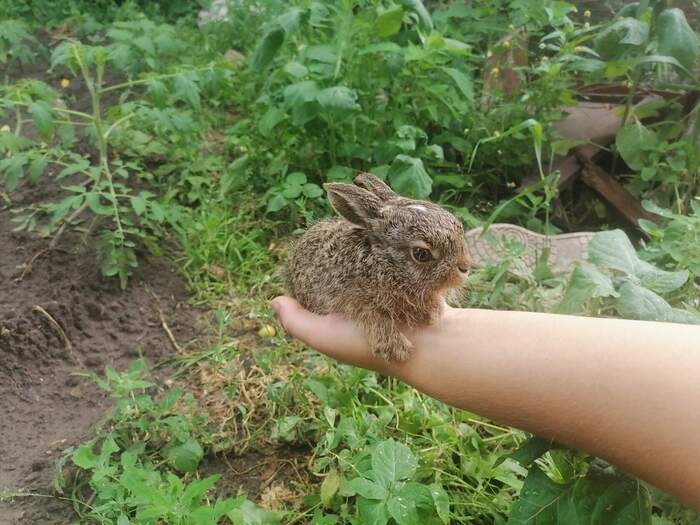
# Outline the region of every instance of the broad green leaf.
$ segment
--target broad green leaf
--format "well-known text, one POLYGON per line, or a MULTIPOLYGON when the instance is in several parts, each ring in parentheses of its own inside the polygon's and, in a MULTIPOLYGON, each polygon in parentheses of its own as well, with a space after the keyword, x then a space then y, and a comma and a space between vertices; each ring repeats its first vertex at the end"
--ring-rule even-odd
POLYGON ((307 183, 307 176, 302 172, 293 172, 288 174, 285 180, 286 184, 291 185, 302 185, 307 183))
POLYGON ((626 281, 620 288, 620 295, 615 304, 615 308, 623 318, 652 321, 671 321, 673 316, 673 309, 665 300, 654 292, 630 282, 626 281))
POLYGON ((374 480, 383 485, 388 487, 392 483, 410 478, 415 474, 417 467, 417 459, 409 447, 392 439, 388 439, 378 444, 373 451, 371 461, 374 480))
POLYGON ((457 69, 448 67, 443 67, 442 70, 453 79, 461 93, 472 104, 474 99, 473 84, 472 79, 465 73, 457 69))
POLYGON ((615 143, 622 158, 628 166, 634 170, 641 170, 647 162, 649 156, 648 151, 653 150, 659 142, 655 132, 651 130, 639 122, 635 122, 625 126, 618 131, 615 139, 615 143))
POLYGON ((287 63, 284 67, 284 71, 293 76, 297 78, 302 78, 308 75, 309 71, 307 67, 300 63, 295 61, 287 63))
POLYGON ((298 185, 290 185, 285 187, 282 191, 282 196, 287 199, 296 199, 301 195, 303 190, 302 186, 298 185))
POLYGON ((607 275, 603 273, 594 266, 585 264, 577 267, 572 273, 564 295, 560 303, 555 307, 555 311, 559 313, 577 313, 582 312, 587 302, 592 298, 617 296, 611 278, 607 275))
POLYGON ((88 444, 83 444, 77 449, 76 449, 72 456, 72 460, 74 464, 83 469, 93 469, 97 464, 97 457, 94 453, 91 448, 88 444))
POLYGON ((387 509, 398 525, 422 525, 415 502, 409 498, 398 495, 389 499, 387 503, 387 509))
POLYGON ((429 486, 429 488, 437 514, 441 521, 446 525, 450 524, 450 501, 447 493, 439 483, 434 483, 429 486))
POLYGON ((321 485, 320 492, 320 497, 324 506, 329 507, 333 499, 337 493, 340 485, 340 475, 336 469, 331 469, 325 478, 321 485))
POLYGON ((273 213, 278 211, 285 207, 288 203, 287 199, 281 194, 277 194, 270 198, 267 203, 266 212, 273 213))
POLYGON ((311 80, 308 80, 293 84, 286 87, 283 92, 284 101, 287 108, 292 108, 295 106, 308 102, 314 101, 319 93, 319 89, 315 81, 311 80))
POLYGON ((513 459, 525 467, 529 467, 532 463, 553 447, 553 441, 534 436, 524 443, 515 451, 509 454, 502 456, 496 461, 494 467, 500 464, 506 459, 513 459))
POLYGON ((394 160, 388 172, 388 179, 392 187, 399 193, 409 197, 420 199, 424 199, 428 197, 432 190, 432 179, 426 171, 424 167, 421 159, 412 157, 405 155, 398 155, 394 160))
POLYGON ((658 54, 672 57, 679 61, 686 69, 692 69, 694 63, 700 54, 700 45, 695 31, 690 27, 682 10, 678 8, 671 8, 663 11, 658 15, 656 23, 656 29, 658 40, 658 54))
POLYGON ((619 20, 614 23, 601 32, 594 40, 595 50, 603 60, 614 60, 619 58, 631 51, 637 49, 646 44, 649 38, 649 24, 630 17, 619 20))
POLYGON ((313 183, 308 183, 302 186, 302 191, 305 196, 309 198, 319 198, 324 194, 324 190, 319 186, 313 183))
POLYGON ((624 232, 620 230, 611 230, 597 233, 589 243, 588 248, 588 257, 590 262, 609 269, 614 269, 629 275, 635 275, 635 271, 639 259, 633 246, 624 232))
POLYGON ((373 28, 375 34, 380 37, 385 38, 398 32, 401 28, 403 22, 404 10, 401 6, 394 6, 381 13, 375 20, 373 28))
POLYGON ((254 70, 259 71, 263 70, 274 58, 284 41, 285 33, 283 28, 279 27, 275 27, 267 32, 263 37, 257 46, 253 55, 251 63, 254 70))
POLYGON ((349 88, 342 86, 328 87, 319 92, 316 98, 323 108, 339 112, 347 112, 356 110, 361 108, 357 102, 357 95, 355 91, 349 88))
POLYGON ((278 108, 272 107, 261 117, 258 123, 258 129, 261 135, 266 138, 270 138, 272 132, 276 126, 284 120, 287 116, 285 112, 278 108))
POLYGON ((363 498, 358 498, 357 504, 358 512, 362 525, 385 525, 388 523, 390 516, 385 501, 370 500, 363 498))
POLYGON ((303 12, 300 8, 291 8, 277 18, 277 23, 283 28, 286 33, 290 33, 294 31, 298 28, 303 12))
POLYGON ((358 494, 364 498, 372 500, 384 500, 387 496, 388 493, 386 487, 367 479, 359 476, 343 483, 344 492, 350 495, 358 494))
POLYGON ((635 274, 640 280, 641 285, 658 293, 668 293, 677 289, 684 285, 691 274, 687 270, 673 271, 666 271, 659 269, 649 263, 639 260, 635 269, 635 274))
POLYGON ((44 141, 48 142, 51 138, 53 134, 54 126, 52 112, 50 106, 45 101, 36 101, 29 105, 28 111, 32 116, 34 125, 39 135, 44 141))
POLYGON ((302 191, 302 187, 295 184, 294 185, 286 186, 282 191, 282 196, 286 199, 295 199, 300 196, 302 191))
POLYGON ((649 495, 645 488, 637 481, 622 475, 614 475, 592 472, 573 483, 565 484, 556 483, 547 477, 537 466, 531 468, 523 486, 519 499, 512 508, 508 521, 509 525, 651 525, 651 505, 649 495))
POLYGON ((416 482, 403 482, 394 486, 394 491, 397 485, 400 487, 397 494, 400 497, 412 501, 418 509, 422 509, 432 511, 436 509, 430 487, 424 484, 416 482))
POLYGON ((184 443, 178 446, 173 447, 168 450, 167 455, 168 459, 175 469, 181 472, 192 472, 197 469, 204 455, 202 448, 195 438, 190 438, 184 443))
POLYGON ((325 44, 323 45, 316 45, 307 47, 304 51, 304 56, 309 59, 312 60, 331 65, 335 65, 337 60, 337 54, 333 46, 325 44))

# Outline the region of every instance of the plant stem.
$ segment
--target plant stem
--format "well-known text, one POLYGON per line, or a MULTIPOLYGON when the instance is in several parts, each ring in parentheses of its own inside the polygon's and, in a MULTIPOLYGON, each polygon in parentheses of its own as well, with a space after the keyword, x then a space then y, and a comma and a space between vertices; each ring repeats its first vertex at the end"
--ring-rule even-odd
MULTIPOLYGON (((108 87, 98 89, 100 95, 113 91, 137 85, 144 84, 152 80, 157 80, 171 78, 178 76, 185 72, 184 70, 183 72, 163 74, 161 75, 145 78, 137 80, 133 80, 117 84, 112 85, 108 87)), ((211 65, 207 66, 185 71, 188 72, 199 72, 213 69, 211 65)))
POLYGON ((21 112, 18 105, 15 105, 16 124, 15 129, 15 135, 18 136, 21 134, 23 121, 22 119, 21 112))
MULTIPOLYGON (((51 110, 59 113, 63 113, 78 116, 87 120, 93 120, 93 117, 89 114, 83 112, 71 110, 65 108, 55 107, 51 107, 51 110)), ((12 101, 16 106, 29 107, 30 104, 18 101, 12 101)))
POLYGON ((49 245, 49 249, 54 249, 64 232, 68 225, 72 222, 88 207, 87 200, 85 200, 82 205, 75 210, 63 223, 57 231, 49 245))
MULTIPOLYGON (((98 64, 96 67, 96 76, 94 82, 82 60, 78 53, 76 53, 83 77, 91 97, 93 114, 92 118, 94 123, 98 143, 99 161, 101 167, 106 178, 109 190, 113 198, 111 199, 114 212, 114 219, 119 239, 123 243, 125 240, 125 235, 122 224, 116 194, 113 183, 111 171, 109 166, 108 153, 107 136, 103 129, 103 124, 101 112, 101 101, 103 74, 103 67, 98 64)), ((96 186, 99 179, 95 183, 96 186)))
MULTIPOLYGON (((622 120, 622 127, 626 126, 632 108, 632 104, 634 97, 636 93, 637 83, 637 76, 635 75, 632 79, 627 98, 626 99, 625 109, 622 120)), ((614 175, 616 168, 619 155, 617 151, 613 157, 610 172, 614 175)))

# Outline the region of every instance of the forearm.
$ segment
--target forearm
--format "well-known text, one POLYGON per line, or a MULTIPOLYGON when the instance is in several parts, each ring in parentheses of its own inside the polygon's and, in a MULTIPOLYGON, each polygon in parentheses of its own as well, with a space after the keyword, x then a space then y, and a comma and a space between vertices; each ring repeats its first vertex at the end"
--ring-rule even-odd
POLYGON ((430 395, 448 403, 600 456, 676 495, 695 507, 700 507, 700 438, 700 333, 700 327, 531 313, 481 310, 449 310, 438 325, 416 332, 412 337, 417 350, 407 363, 388 365, 387 371, 430 395))

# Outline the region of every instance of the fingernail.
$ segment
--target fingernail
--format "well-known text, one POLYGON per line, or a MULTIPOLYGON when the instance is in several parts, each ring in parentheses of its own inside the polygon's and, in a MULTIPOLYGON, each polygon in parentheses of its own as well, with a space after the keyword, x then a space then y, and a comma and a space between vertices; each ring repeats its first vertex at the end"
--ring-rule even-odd
POLYGON ((279 313, 279 308, 278 299, 276 298, 269 302, 269 307, 274 310, 278 315, 279 313))

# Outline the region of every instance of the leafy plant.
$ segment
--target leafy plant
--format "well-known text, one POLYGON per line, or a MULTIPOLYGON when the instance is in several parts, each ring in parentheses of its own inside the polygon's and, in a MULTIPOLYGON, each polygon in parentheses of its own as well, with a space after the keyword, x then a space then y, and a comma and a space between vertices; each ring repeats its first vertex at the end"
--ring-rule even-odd
POLYGON ((674 308, 658 294, 669 294, 678 290, 688 282, 689 273, 686 269, 672 272, 660 269, 639 258, 634 248, 624 233, 618 230, 597 233, 589 245, 589 261, 595 265, 582 265, 574 270, 562 301, 557 307, 558 311, 571 313, 581 311, 590 300, 596 298, 611 298, 613 307, 623 318, 646 320, 682 322, 700 324, 700 316, 689 304, 687 309, 674 308), (612 277, 597 268, 613 272, 612 277))
POLYGON ((16 59, 23 65, 30 63, 34 61, 34 50, 39 44, 35 37, 30 33, 27 26, 22 20, 14 19, 5 19, 0 21, 0 64, 7 64, 11 59, 16 59))
MULTIPOLYGON (((199 443, 206 434, 201 416, 196 414, 191 396, 183 399, 181 390, 172 389, 159 401, 147 393, 153 383, 144 379, 146 371, 143 361, 135 361, 126 372, 120 374, 110 367, 106 367, 104 378, 90 373, 91 378, 116 401, 116 408, 104 424, 109 429, 70 453, 70 460, 79 469, 74 479, 73 496, 77 511, 85 522, 148 525, 164 522, 183 525, 194 523, 214 525, 227 518, 235 524, 254 522, 269 524, 279 523, 277 515, 259 508, 242 495, 235 498, 213 498, 208 495, 221 476, 214 475, 201 479, 184 479, 183 474, 196 471, 203 456, 203 450, 199 443), (83 504, 78 495, 84 491, 91 491, 90 504, 83 504)), ((66 486, 62 467, 56 484, 61 491, 66 486)))
MULTIPOLYGON (((43 174, 52 174, 59 180, 70 177, 71 184, 63 187, 68 195, 58 202, 40 204, 15 218, 20 229, 33 230, 39 228, 46 235, 55 234, 51 247, 55 246, 66 228, 88 212, 107 222, 101 233, 97 252, 105 276, 118 276, 122 287, 126 286, 127 280, 137 263, 136 240, 144 242, 154 251, 158 251, 155 239, 161 226, 166 223, 177 226, 183 211, 172 202, 161 200, 150 190, 134 190, 131 180, 145 171, 140 164, 115 159, 110 149, 113 134, 135 117, 152 117, 156 112, 155 126, 162 125, 167 112, 125 105, 112 121, 105 119, 104 96, 115 90, 133 89, 137 85, 158 83, 159 90, 170 90, 174 97, 199 107, 199 89, 195 80, 197 72, 191 69, 105 87, 105 66, 113 63, 115 47, 91 47, 75 42, 64 42, 53 51, 52 68, 63 66, 82 78, 90 95, 91 113, 68 109, 57 93, 47 86, 36 81, 21 83, 6 90, 2 106, 15 112, 16 121, 13 139, 4 141, 6 151, 13 154, 0 162, 0 172, 9 190, 14 190, 20 179, 26 176, 35 184, 43 174), (93 164, 88 155, 75 153, 69 150, 75 143, 75 126, 85 127, 87 136, 93 138, 98 160, 93 164), (62 143, 55 146, 42 147, 20 137, 24 121, 23 108, 32 116, 32 122, 42 140, 49 143, 57 133, 62 143), (50 220, 42 224, 40 218, 47 215, 50 220)), ((183 117, 171 116, 174 126, 182 127, 183 117)), ((162 135, 171 130, 161 128, 162 135)))
POLYGON ((666 219, 666 224, 660 226, 644 219, 640 224, 645 232, 651 236, 651 241, 642 253, 648 259, 662 263, 666 263, 675 268, 688 270, 696 279, 700 277, 700 253, 696 250, 688 248, 700 245, 700 205, 697 200, 691 202, 692 215, 681 215, 661 208, 650 202, 644 203, 648 209, 666 219))
POLYGON ((334 490, 342 487, 342 493, 347 496, 357 495, 356 503, 359 517, 363 522, 384 525, 391 520, 400 525, 441 522, 449 524, 449 499, 443 488, 438 484, 428 485, 411 481, 417 470, 417 459, 408 447, 393 440, 386 440, 376 444, 371 453, 370 468, 360 462, 357 466, 360 475, 347 481, 334 482, 333 474, 329 474, 322 487, 322 496, 327 502, 332 498, 334 490))

